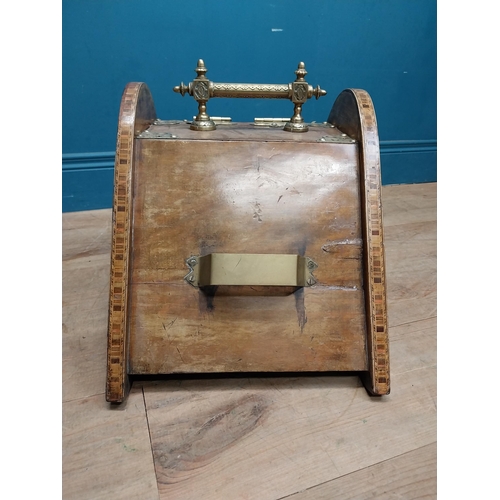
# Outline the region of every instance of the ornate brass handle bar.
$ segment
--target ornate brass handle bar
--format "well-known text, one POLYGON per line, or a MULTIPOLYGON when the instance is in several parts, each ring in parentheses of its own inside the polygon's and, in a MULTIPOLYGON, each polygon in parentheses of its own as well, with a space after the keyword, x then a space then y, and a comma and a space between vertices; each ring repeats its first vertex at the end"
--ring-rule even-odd
POLYGON ((273 99, 290 98, 291 84, 265 84, 213 83, 211 97, 240 98, 266 98, 273 99))
POLYGON ((251 98, 290 99, 294 104, 294 114, 284 126, 284 130, 292 132, 305 132, 309 129, 301 114, 303 104, 310 98, 314 96, 318 98, 328 93, 318 85, 315 89, 303 79, 307 73, 304 62, 300 62, 296 71, 296 80, 288 84, 264 84, 218 83, 208 80, 205 75, 207 71, 204 61, 200 58, 196 69, 197 77, 187 85, 183 83, 173 88, 174 92, 179 93, 183 96, 187 93, 195 98, 198 103, 198 114, 190 125, 190 129, 208 131, 216 129, 216 125, 207 113, 206 106, 209 99, 218 97, 235 98, 251 98))

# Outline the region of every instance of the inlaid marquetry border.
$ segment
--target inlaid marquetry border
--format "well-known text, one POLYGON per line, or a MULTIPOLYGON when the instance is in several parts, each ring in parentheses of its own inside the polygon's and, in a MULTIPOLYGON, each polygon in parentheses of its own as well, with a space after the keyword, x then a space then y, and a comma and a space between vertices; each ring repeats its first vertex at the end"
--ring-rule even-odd
POLYGON ((143 129, 143 124, 153 120, 156 116, 150 92, 145 84, 132 82, 127 85, 122 97, 119 115, 115 161, 113 206, 112 217, 112 238, 109 307, 106 399, 110 402, 122 402, 128 392, 129 384, 127 372, 128 364, 127 311, 131 237, 131 222, 133 178, 134 136, 143 129))
POLYGON ((372 101, 368 93, 364 90, 352 89, 357 99, 360 112, 362 136, 362 148, 364 179, 364 194, 366 225, 366 240, 368 272, 368 298, 371 332, 371 368, 374 394, 388 394, 390 390, 389 353, 386 296, 385 261, 383 235, 381 194, 381 180, 380 157, 378 131, 376 117, 372 101))
POLYGON ((332 109, 328 121, 336 125, 358 141, 360 153, 360 180, 364 252, 364 285, 367 331, 368 364, 370 378, 364 381, 371 394, 380 395, 390 394, 390 370, 385 268, 382 215, 380 153, 377 123, 374 107, 370 95, 363 89, 347 89, 340 94, 332 109))

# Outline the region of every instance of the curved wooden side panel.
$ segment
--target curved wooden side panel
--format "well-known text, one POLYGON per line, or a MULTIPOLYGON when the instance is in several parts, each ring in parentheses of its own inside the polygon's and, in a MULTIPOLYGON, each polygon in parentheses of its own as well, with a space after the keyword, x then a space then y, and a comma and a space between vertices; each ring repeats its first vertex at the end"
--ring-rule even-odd
POLYGON ((377 123, 372 100, 367 92, 359 89, 346 89, 338 96, 329 115, 328 122, 336 126, 343 132, 356 139, 359 145, 361 206, 364 249, 364 285, 366 309, 369 376, 363 377, 363 381, 368 391, 374 395, 389 395, 390 387, 389 349, 386 299, 384 250, 382 218, 380 156, 377 123))
POLYGON ((127 370, 127 331, 128 285, 130 257, 132 198, 132 183, 134 167, 134 137, 146 129, 156 117, 155 107, 149 89, 145 83, 133 83, 127 84, 122 97, 119 115, 115 167, 112 231, 112 239, 109 308, 106 399, 110 402, 123 402, 129 388, 127 370))

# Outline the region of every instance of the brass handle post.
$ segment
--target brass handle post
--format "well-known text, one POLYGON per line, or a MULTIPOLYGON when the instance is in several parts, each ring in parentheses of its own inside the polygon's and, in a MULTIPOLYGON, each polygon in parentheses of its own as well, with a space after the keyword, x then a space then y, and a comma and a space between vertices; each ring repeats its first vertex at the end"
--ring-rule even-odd
POLYGON ((187 85, 183 83, 173 88, 174 92, 180 93, 183 97, 188 92, 198 103, 198 114, 189 126, 193 130, 214 130, 217 126, 207 113, 206 104, 210 98, 256 98, 279 99, 290 99, 294 104, 294 114, 285 125, 284 130, 292 132, 305 132, 309 129, 302 116, 302 106, 310 98, 314 96, 318 99, 328 93, 318 85, 315 89, 306 82, 304 77, 307 73, 304 62, 300 62, 296 71, 296 78, 294 82, 287 84, 259 84, 237 83, 218 83, 208 80, 205 75, 207 71, 203 60, 199 59, 195 70, 197 77, 187 85))

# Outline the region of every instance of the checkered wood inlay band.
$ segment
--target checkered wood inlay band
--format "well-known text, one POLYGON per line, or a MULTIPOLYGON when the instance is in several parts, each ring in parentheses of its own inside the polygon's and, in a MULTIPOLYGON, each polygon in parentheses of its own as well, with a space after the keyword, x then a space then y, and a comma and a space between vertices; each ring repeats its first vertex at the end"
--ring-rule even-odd
POLYGON ((127 327, 126 321, 130 235, 130 223, 133 142, 134 134, 135 112, 141 85, 137 83, 128 84, 122 98, 118 131, 115 164, 112 246, 111 255, 110 294, 108 336, 108 346, 107 401, 121 401, 124 397, 126 371, 127 327))
POLYGON ((361 128, 363 132, 363 156, 365 184, 366 224, 367 232, 366 237, 368 264, 368 282, 365 290, 368 294, 369 309, 367 315, 369 320, 368 324, 371 330, 367 334, 371 336, 372 356, 370 360, 374 392, 378 394, 388 394, 390 389, 389 368, 389 347, 388 343, 385 277, 381 196, 380 156, 377 125, 373 104, 367 91, 355 89, 354 91, 360 110, 361 128))

